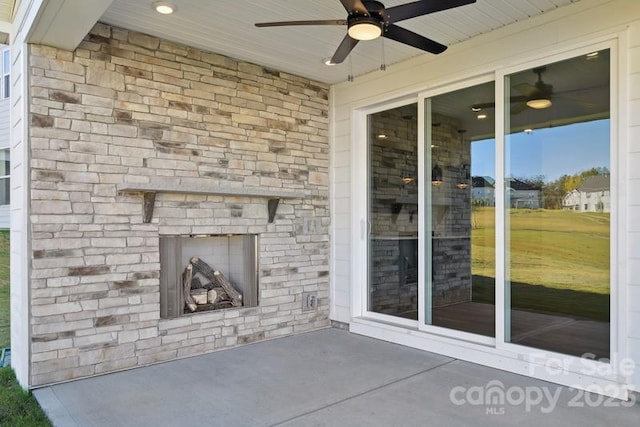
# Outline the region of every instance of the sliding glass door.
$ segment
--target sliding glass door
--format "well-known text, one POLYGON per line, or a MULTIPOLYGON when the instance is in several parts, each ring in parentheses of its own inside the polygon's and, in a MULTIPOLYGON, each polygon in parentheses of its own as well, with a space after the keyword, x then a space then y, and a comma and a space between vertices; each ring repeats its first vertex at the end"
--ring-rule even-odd
POLYGON ((410 102, 368 115, 368 196, 366 233, 368 268, 365 312, 405 325, 416 325, 422 330, 472 342, 526 352, 526 348, 570 355, 606 358, 610 357, 610 219, 613 195, 611 190, 610 51, 604 49, 499 75, 499 87, 491 77, 419 98, 419 103, 410 102))
POLYGON ((368 311, 413 320, 418 320, 418 175, 417 104, 413 103, 372 114, 368 118, 368 157, 369 161, 368 206, 369 215, 368 234, 369 273, 368 290, 368 311))
POLYGON ((425 187, 426 199, 425 237, 428 250, 426 282, 426 324, 491 337, 495 337, 495 301, 494 297, 495 269, 495 164, 494 160, 495 146, 494 82, 488 82, 428 98, 425 102, 426 129, 425 148, 428 159, 428 179, 425 187))
POLYGON ((506 295, 506 342, 577 356, 591 354, 599 358, 608 358, 610 345, 610 259, 611 171, 610 156, 610 106, 609 50, 601 50, 569 59, 522 71, 506 76, 505 87, 509 88, 510 107, 505 110, 505 193, 506 295))

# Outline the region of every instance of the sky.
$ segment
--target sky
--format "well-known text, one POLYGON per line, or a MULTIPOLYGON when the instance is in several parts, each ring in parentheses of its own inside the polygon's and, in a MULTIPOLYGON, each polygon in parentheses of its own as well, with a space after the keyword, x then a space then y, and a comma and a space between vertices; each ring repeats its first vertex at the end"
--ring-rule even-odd
MULTIPOLYGON (((509 136, 506 142, 507 150, 507 166, 505 172, 507 176, 522 178, 531 178, 544 174, 545 182, 551 182, 563 175, 572 175, 596 167, 605 167, 610 169, 610 123, 608 119, 543 129, 537 129, 530 133, 521 132, 509 136)), ((471 153, 472 159, 471 172, 473 176, 489 176, 495 179, 495 145, 494 140, 484 140, 471 143, 471 153)))

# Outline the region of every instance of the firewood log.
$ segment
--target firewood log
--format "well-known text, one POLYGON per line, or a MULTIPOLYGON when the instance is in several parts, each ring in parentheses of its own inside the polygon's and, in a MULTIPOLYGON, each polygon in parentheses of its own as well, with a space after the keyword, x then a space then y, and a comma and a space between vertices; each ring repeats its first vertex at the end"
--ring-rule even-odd
POLYGON ((207 304, 208 292, 207 290, 203 289, 191 289, 190 294, 196 304, 199 305, 207 304))
POLYGON ((190 292, 191 288, 191 284, 193 276, 193 267, 190 263, 186 268, 183 274, 183 294, 186 307, 192 312, 196 311, 197 305, 192 297, 190 292))
POLYGON ((208 264, 197 257, 192 257, 189 264, 192 265, 194 270, 218 285, 224 289, 224 290, 230 298, 233 306, 236 307, 242 306, 242 296, 235 289, 222 273, 216 270, 214 271, 208 264))
POLYGON ((242 295, 235 290, 232 285, 220 271, 216 270, 214 274, 215 279, 219 285, 223 288, 230 298, 233 306, 235 307, 242 306, 242 295))
POLYGON ((207 291, 207 303, 212 304, 218 302, 218 292, 214 289, 210 289, 212 290, 207 291))
POLYGON ((193 257, 190 259, 190 263, 193 267, 195 273, 199 273, 206 278, 214 282, 214 270, 204 261, 197 257, 193 257))

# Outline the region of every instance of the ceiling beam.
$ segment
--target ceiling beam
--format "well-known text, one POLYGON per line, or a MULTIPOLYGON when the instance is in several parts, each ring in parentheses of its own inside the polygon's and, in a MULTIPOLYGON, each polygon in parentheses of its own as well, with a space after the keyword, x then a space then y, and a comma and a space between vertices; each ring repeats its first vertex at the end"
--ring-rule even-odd
POLYGON ((50 0, 44 3, 33 26, 27 41, 31 43, 46 45, 71 51, 75 49, 109 6, 113 0, 50 0))

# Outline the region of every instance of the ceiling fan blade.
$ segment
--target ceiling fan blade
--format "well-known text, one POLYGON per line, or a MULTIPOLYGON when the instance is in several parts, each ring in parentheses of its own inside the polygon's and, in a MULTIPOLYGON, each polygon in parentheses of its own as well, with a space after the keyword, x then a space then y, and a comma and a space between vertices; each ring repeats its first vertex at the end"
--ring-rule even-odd
POLYGON ((519 114, 523 112, 527 109, 527 107, 526 103, 520 103, 511 107, 510 113, 511 115, 515 115, 519 114))
POLYGON ((510 98, 510 103, 525 103, 529 98, 530 97, 524 96, 513 96, 511 97, 510 98))
POLYGON ((595 102, 584 100, 577 97, 568 96, 562 95, 554 95, 552 99, 555 100, 559 100, 568 102, 574 105, 583 106, 581 107, 588 108, 594 108, 598 106, 599 105, 595 102))
POLYGON ((364 5, 361 0, 340 0, 342 4, 348 13, 352 14, 356 12, 361 15, 370 16, 368 9, 364 5))
MULTIPOLYGON (((495 108, 495 102, 486 102, 488 103, 483 103, 473 104, 471 107, 472 110, 478 109, 479 110, 487 109, 491 109, 495 108)), ((514 96, 510 98, 510 103, 522 103, 522 105, 526 105, 524 103, 529 99, 525 96, 514 96)))
POLYGON ((513 88, 524 95, 528 97, 534 96, 538 91, 537 87, 528 83, 519 83, 521 84, 514 85, 513 88))
POLYGON ((487 109, 491 109, 495 108, 495 103, 493 102, 488 102, 486 103, 480 103, 472 105, 471 108, 472 110, 477 111, 487 109))
POLYGON ((443 53, 448 47, 403 28, 395 25, 389 25, 385 28, 384 37, 403 43, 422 50, 435 54, 443 53))
POLYGON ((400 21, 440 11, 475 3, 477 0, 422 0, 393 7, 386 9, 386 15, 390 24, 400 21))
POLYGON ((358 40, 352 38, 347 34, 339 46, 331 59, 331 63, 336 64, 342 63, 344 60, 358 43, 358 40))
POLYGON ((255 26, 258 27, 268 27, 291 26, 299 26, 322 25, 346 25, 348 21, 344 20, 304 20, 302 21, 284 21, 276 22, 256 23, 255 26))

